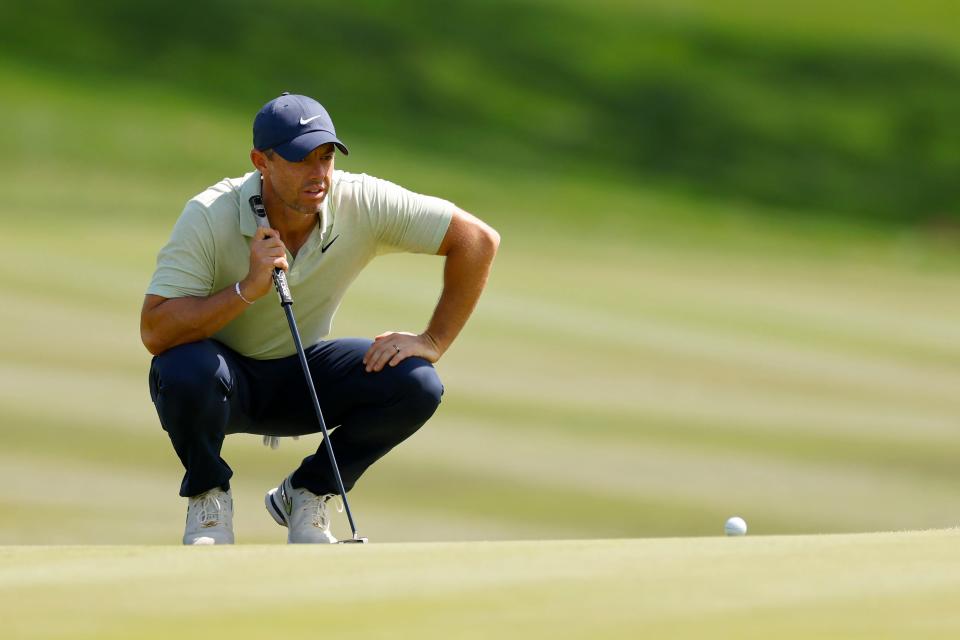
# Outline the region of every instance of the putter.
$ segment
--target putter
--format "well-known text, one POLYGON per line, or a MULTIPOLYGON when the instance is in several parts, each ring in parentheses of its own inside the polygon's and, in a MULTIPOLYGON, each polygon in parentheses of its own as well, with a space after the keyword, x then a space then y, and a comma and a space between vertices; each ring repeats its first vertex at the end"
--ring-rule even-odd
MULTIPOLYGON (((293 300, 284 271, 276 266, 273 275, 274 284, 286 316, 303 371, 319 424, 321 428, 326 449, 335 477, 337 485, 352 532, 352 539, 338 541, 342 544, 355 543, 363 544, 368 542, 368 538, 359 536, 349 505, 346 493, 335 457, 329 434, 325 424, 321 409, 292 309, 293 300)), ((258 226, 269 227, 266 211, 260 195, 254 195, 249 199, 249 203, 256 217, 258 226)))

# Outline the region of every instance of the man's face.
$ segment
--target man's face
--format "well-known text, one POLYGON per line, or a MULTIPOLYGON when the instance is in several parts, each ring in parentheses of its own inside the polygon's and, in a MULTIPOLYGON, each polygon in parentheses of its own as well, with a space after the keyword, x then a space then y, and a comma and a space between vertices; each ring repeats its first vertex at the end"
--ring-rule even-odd
POLYGON ((264 190, 268 190, 289 209, 307 215, 319 213, 322 204, 331 187, 334 167, 335 144, 329 143, 316 148, 302 160, 298 162, 289 162, 276 153, 268 154, 257 151, 253 151, 253 160, 256 167, 260 170, 264 180, 264 190))

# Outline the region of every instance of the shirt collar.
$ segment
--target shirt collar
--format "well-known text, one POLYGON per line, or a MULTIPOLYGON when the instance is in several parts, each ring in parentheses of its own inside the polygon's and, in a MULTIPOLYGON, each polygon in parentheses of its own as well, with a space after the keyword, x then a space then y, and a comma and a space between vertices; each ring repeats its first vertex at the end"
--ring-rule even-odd
MULTIPOLYGON (((262 185, 259 169, 245 175, 240 190, 239 225, 243 236, 251 237, 255 235, 257 227, 256 217, 249 203, 249 199, 255 195, 261 195, 262 185)), ((319 218, 320 236, 321 241, 332 225, 332 218, 330 206, 331 195, 329 192, 322 205, 319 218)), ((332 182, 336 183, 336 176, 332 182)))

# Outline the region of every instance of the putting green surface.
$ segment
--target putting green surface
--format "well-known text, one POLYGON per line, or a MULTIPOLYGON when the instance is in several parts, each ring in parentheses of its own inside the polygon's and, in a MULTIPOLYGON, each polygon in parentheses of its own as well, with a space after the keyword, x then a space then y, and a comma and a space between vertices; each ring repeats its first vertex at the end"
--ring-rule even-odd
MULTIPOLYGON (((576 4, 640 49, 624 56, 581 29, 576 14, 543 20, 515 5, 508 23, 496 14, 489 57, 469 39, 456 48, 413 49, 388 66, 366 30, 326 74, 307 57, 303 74, 264 57, 266 84, 248 83, 249 68, 232 88, 208 82, 238 60, 258 61, 213 39, 204 53, 192 31, 182 33, 184 64, 159 20, 157 49, 128 28, 96 20, 119 12, 83 5, 84 21, 62 20, 64 39, 49 29, 63 13, 23 9, 35 22, 10 20, 0 74, 5 93, 3 243, 0 263, 0 423, 0 638, 270 638, 274 637, 475 638, 960 638, 960 560, 957 461, 960 457, 960 252, 952 197, 956 164, 956 11, 935 0, 862 13, 867 3, 808 2, 802 11, 735 0, 636 3, 637 19, 599 11, 633 11, 635 2, 576 4), (230 436, 223 451, 234 470, 237 548, 178 548, 186 504, 176 493, 183 472, 147 396, 149 356, 138 339, 139 310, 157 255, 186 199, 220 179, 248 171, 250 117, 273 91, 322 89, 353 152, 337 165, 450 199, 493 224, 504 238, 489 285, 465 330, 437 366, 447 391, 439 411, 421 431, 369 470, 350 497, 368 547, 290 548, 263 508, 262 495, 321 445, 316 435, 266 451, 255 436, 230 436), (907 185, 924 205, 904 208, 939 224, 897 226, 874 221, 866 201, 897 209, 888 189, 907 185), (602 150, 567 156, 568 133, 646 123, 602 150), (363 97, 387 76, 424 94, 396 93, 403 110, 363 97), (739 540, 716 536, 733 513, 746 517, 752 535, 739 540), (515 64, 532 42, 543 74, 515 64), (443 120, 480 123, 461 139, 443 120), (613 162, 635 148, 636 173, 613 162), (417 139, 384 135, 394 121, 417 139), (725 163, 728 148, 747 165, 725 163), (904 528, 925 533, 867 534, 904 528), (601 97, 592 111, 581 96, 601 97)), ((423 329, 441 289, 442 259, 385 255, 354 283, 335 320, 333 338, 423 329)), ((422 23, 404 3, 402 26, 427 46, 422 23)), ((265 13, 232 11, 261 37, 265 13)), ((451 41, 474 32, 443 27, 451 41)))
POLYGON ((960 631, 960 531, 940 531, 819 536, 446 543, 410 543, 325 547, 298 547, 257 545, 193 548, 136 546, 0 547, 0 635, 5 638, 254 638, 298 636, 352 638, 634 638, 656 634, 672 638, 955 638, 960 631))

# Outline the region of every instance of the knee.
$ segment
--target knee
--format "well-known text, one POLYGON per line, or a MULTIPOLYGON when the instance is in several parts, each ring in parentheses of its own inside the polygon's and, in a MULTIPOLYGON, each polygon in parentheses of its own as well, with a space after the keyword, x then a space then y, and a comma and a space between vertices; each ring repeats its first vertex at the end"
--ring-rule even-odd
POLYGON ((426 361, 418 358, 410 360, 419 360, 406 373, 403 380, 402 391, 403 402, 410 412, 415 414, 424 421, 433 415, 441 401, 444 389, 438 374, 432 365, 426 361))
POLYGON ((175 347, 155 357, 152 362, 150 374, 150 388, 152 400, 160 406, 161 401, 168 410, 197 411, 211 402, 221 402, 230 392, 232 386, 229 368, 223 356, 207 342, 196 342, 175 347))

